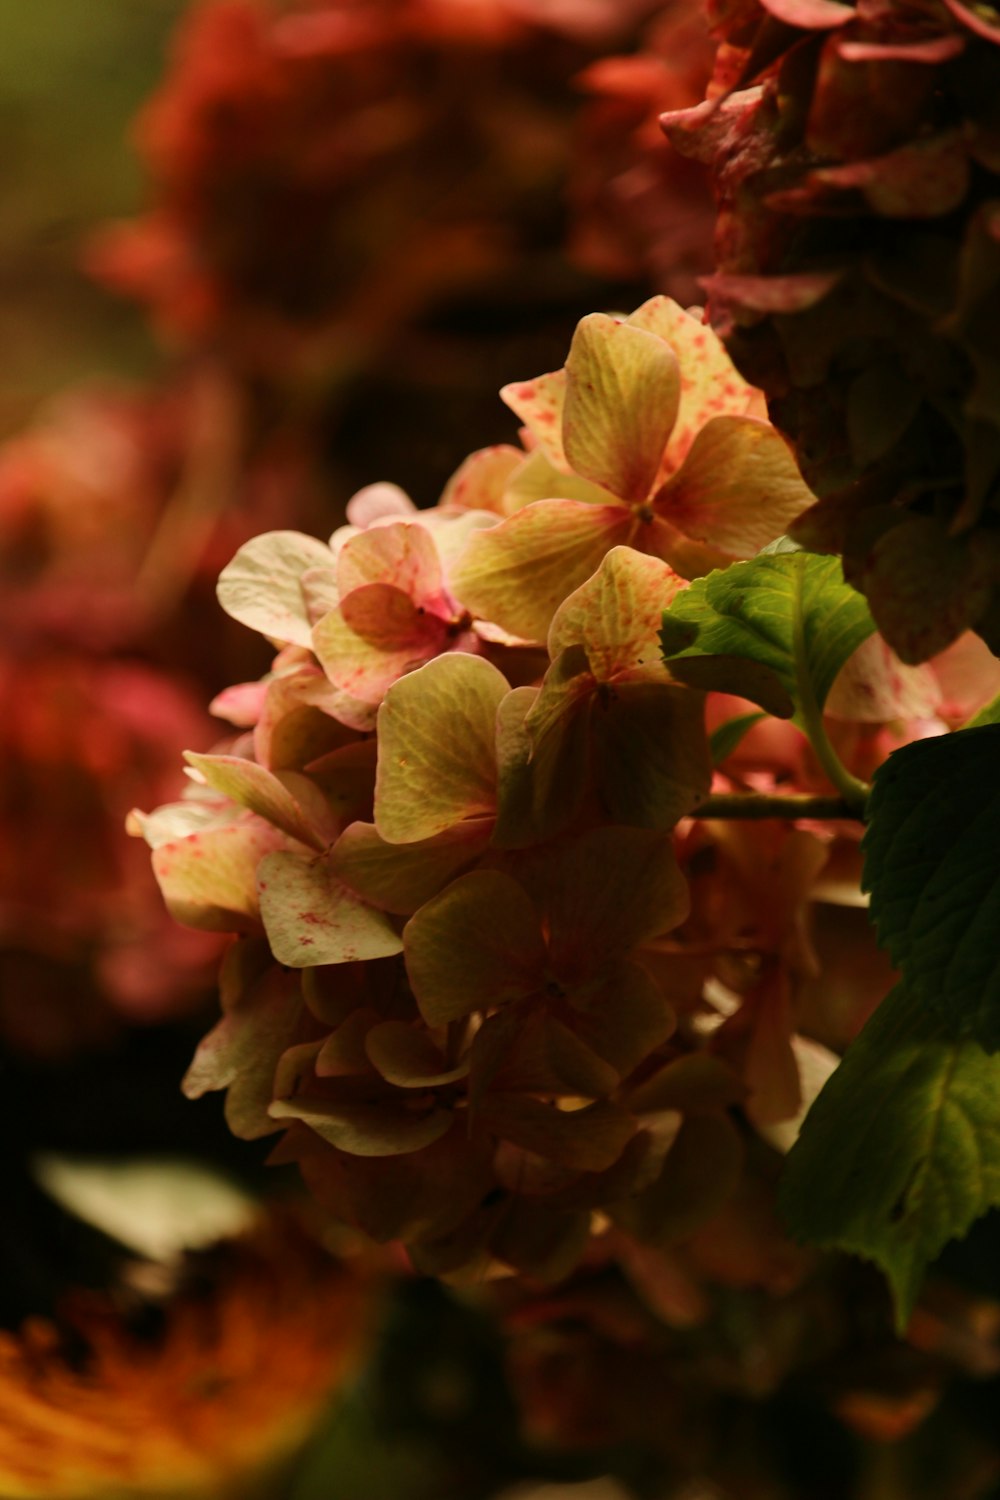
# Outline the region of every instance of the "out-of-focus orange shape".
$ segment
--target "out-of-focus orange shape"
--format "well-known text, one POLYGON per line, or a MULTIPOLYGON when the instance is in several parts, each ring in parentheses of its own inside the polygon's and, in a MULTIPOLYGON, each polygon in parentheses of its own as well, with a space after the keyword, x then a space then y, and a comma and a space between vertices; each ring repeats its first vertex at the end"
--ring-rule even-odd
POLYGON ((835 1405, 837 1415, 858 1434, 874 1442, 889 1443, 901 1441, 922 1423, 937 1404, 940 1394, 937 1388, 927 1387, 900 1394, 858 1391, 845 1394, 835 1405))
POLYGON ((5 1497, 42 1497, 59 1500, 209 1492, 245 1495, 243 1485, 256 1468, 275 1462, 302 1442, 332 1394, 350 1377, 363 1346, 372 1300, 369 1282, 355 1270, 331 1259, 293 1219, 281 1218, 187 1258, 178 1288, 154 1309, 155 1334, 132 1325, 117 1297, 78 1293, 64 1320, 69 1333, 42 1319, 31 1320, 18 1334, 0 1333, 0 1493, 5 1497))

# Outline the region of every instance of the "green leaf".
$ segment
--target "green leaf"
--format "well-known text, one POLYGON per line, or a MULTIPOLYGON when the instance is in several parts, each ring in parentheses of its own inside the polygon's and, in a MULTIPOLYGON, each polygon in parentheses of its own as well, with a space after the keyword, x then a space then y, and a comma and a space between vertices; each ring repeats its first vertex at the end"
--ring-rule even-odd
POLYGON ((664 616, 661 643, 671 673, 695 685, 747 697, 778 716, 800 719, 811 710, 821 710, 840 667, 875 628, 863 596, 845 583, 839 558, 783 551, 739 563, 695 581, 676 598, 664 616), (690 662, 695 669, 689 677, 686 668, 690 662))
POLYGON ((863 887, 871 892, 871 912, 880 942, 903 973, 910 993, 938 1016, 954 1037, 971 1036, 990 1052, 1000 1048, 1000 870, 996 856, 1000 847, 1000 725, 993 724, 912 743, 891 755, 876 774, 868 808, 863 887))
POLYGON ((332 558, 329 547, 311 536, 292 531, 273 531, 256 537, 242 546, 220 576, 217 593, 221 606, 232 618, 273 639, 310 648, 312 625, 301 583, 303 572, 320 567, 329 568, 332 558))
POLYGON ((400 952, 403 944, 387 915, 364 904, 356 895, 331 877, 328 865, 323 859, 307 859, 291 853, 279 852, 262 859, 257 873, 261 916, 274 956, 280 963, 295 968, 389 957, 400 952))
POLYGON ((752 727, 764 718, 765 714, 761 712, 752 712, 736 716, 720 724, 712 733, 709 738, 710 755, 713 766, 719 766, 732 754, 752 727))
POLYGON ((971 1040, 957 1040, 905 985, 898 986, 882 1003, 813 1105, 788 1159, 780 1197, 786 1221, 795 1236, 820 1246, 854 1252, 874 1261, 888 1276, 895 1298, 898 1327, 905 1328, 925 1269, 950 1239, 963 1236, 975 1219, 1000 1201, 1000 1061, 971 1040))
MULTIPOLYGON (((705 692, 714 691, 733 694, 757 703, 771 715, 790 720, 795 714, 795 702, 772 669, 745 656, 720 654, 702 656, 693 655, 666 659, 672 677, 678 682, 705 692)), ((675 640, 678 644, 682 638, 679 629, 675 640)))
POLYGON ((963 728, 969 729, 992 725, 1000 724, 1000 694, 980 709, 975 715, 963 728))

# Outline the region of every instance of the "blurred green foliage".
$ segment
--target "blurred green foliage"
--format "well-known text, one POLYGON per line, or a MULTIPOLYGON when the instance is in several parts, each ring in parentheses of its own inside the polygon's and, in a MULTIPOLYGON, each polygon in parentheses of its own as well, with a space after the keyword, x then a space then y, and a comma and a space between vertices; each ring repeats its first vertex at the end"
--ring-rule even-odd
POLYGON ((151 361, 152 349, 138 314, 91 285, 79 269, 80 250, 90 232, 104 221, 130 211, 142 200, 142 174, 128 138, 129 124, 161 72, 165 43, 184 0, 0 0, 0 415, 0 436, 17 428, 40 399, 75 377, 124 369, 139 372, 151 361))

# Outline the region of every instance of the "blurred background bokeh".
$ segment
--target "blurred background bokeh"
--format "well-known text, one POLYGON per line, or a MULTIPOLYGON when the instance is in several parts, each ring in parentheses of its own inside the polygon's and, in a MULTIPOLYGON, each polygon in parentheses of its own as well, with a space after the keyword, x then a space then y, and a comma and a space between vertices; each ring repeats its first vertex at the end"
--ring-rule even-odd
POLYGON ((127 126, 160 73, 170 28, 183 7, 180 0, 130 0, 110 5, 94 0, 46 0, 32 7, 3 0, 0 16, 3 43, 0 76, 3 166, 0 333, 4 356, 0 382, 0 429, 5 437, 18 430, 44 398, 70 382, 97 374, 140 376, 150 371, 155 356, 147 330, 131 309, 102 292, 80 272, 80 256, 87 234, 109 218, 136 210, 142 199, 142 172, 135 153, 124 145, 127 126))

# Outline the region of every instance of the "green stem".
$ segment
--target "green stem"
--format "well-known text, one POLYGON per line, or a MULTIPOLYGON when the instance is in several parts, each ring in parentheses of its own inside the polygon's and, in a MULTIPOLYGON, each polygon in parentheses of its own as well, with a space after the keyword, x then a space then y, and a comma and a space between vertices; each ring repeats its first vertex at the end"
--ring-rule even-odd
POLYGON ((862 811, 853 800, 838 796, 822 796, 806 794, 722 793, 708 796, 689 816, 700 819, 791 819, 808 818, 821 820, 862 818, 862 811))
POLYGON ((805 612, 802 606, 802 593, 804 564, 801 560, 795 570, 795 594, 793 614, 793 651, 799 712, 802 726, 825 774, 841 796, 848 809, 846 816, 863 818, 870 790, 870 786, 849 772, 837 755, 826 733, 821 708, 816 698, 808 663, 805 635, 805 612))

